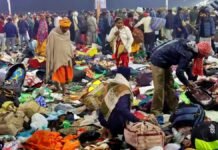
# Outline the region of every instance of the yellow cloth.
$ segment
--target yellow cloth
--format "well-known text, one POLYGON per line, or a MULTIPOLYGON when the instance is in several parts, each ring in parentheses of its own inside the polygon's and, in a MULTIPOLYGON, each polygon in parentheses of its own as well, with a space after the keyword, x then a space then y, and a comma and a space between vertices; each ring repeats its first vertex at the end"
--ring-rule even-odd
POLYGON ((47 40, 44 40, 42 44, 39 44, 39 41, 37 47, 35 51, 35 53, 39 56, 47 57, 46 56, 46 50, 47 40))
POLYGON ((98 49, 96 48, 91 48, 87 51, 87 55, 90 57, 93 57, 98 54, 98 49))
POLYGON ((120 44, 118 48, 118 54, 117 52, 118 58, 123 52, 124 54, 125 46, 123 44, 120 44))
POLYGON ((35 56, 34 59, 37 59, 39 63, 42 63, 46 61, 46 58, 42 56, 35 56))
POLYGON ((9 106, 13 105, 12 106, 14 105, 12 101, 7 101, 2 104, 2 108, 7 110, 9 106))
POLYGON ((60 27, 62 27, 69 28, 71 25, 71 21, 67 18, 66 17, 64 18, 59 21, 60 27))
POLYGON ((132 53, 135 53, 139 51, 140 47, 140 43, 135 43, 135 41, 132 45, 132 53))
POLYGON ((88 92, 91 92, 98 86, 102 83, 100 80, 95 80, 97 81, 94 81, 90 87, 89 86, 88 92))

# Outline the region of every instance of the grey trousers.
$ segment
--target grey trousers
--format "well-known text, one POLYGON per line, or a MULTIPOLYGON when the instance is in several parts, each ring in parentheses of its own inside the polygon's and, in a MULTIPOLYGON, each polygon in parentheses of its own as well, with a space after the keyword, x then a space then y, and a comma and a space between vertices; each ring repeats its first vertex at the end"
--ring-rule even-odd
POLYGON ((10 49, 14 50, 16 43, 16 37, 12 37, 14 38, 6 38, 6 44, 7 50, 11 50, 10 49))

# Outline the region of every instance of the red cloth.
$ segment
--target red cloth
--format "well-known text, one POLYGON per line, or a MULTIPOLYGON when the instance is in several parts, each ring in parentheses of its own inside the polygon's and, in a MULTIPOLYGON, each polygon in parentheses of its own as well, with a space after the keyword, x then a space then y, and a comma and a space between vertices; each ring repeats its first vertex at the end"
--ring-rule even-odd
POLYGON ((197 44, 198 50, 198 55, 194 60, 194 62, 192 68, 192 73, 194 76, 198 75, 202 76, 203 74, 203 59, 204 57, 208 57, 211 53, 212 55, 212 49, 211 45, 207 42, 199 42, 201 43, 197 44))
POLYGON ((80 37, 82 43, 86 43, 87 39, 87 38, 86 34, 81 34, 80 37))
POLYGON ((134 22, 133 18, 128 18, 124 20, 124 25, 128 27, 129 27, 130 30, 133 31, 133 24, 134 22))
POLYGON ((28 62, 29 68, 36 69, 45 68, 46 64, 46 62, 45 61, 41 63, 36 59, 32 58, 31 59, 30 58, 28 62))
POLYGON ((144 17, 146 17, 150 16, 150 13, 145 12, 144 15, 144 17))
POLYGON ((117 67, 128 67, 129 61, 129 57, 127 52, 121 53, 118 57, 118 49, 120 45, 121 43, 122 45, 122 43, 121 39, 120 39, 116 41, 117 43, 116 51, 115 55, 116 63, 117 67))
POLYGON ((4 33, 4 22, 1 22, 0 20, 0 33, 4 33))

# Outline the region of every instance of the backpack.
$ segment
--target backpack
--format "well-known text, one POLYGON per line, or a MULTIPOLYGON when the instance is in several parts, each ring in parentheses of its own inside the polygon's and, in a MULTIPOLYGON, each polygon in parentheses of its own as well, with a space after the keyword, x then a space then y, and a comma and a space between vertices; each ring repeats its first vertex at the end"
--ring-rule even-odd
POLYGON ((167 19, 154 17, 151 19, 151 23, 150 26, 153 31, 158 31, 162 29, 164 26, 165 28, 166 20, 167 19))
POLYGON ((186 96, 194 103, 196 103, 202 106, 204 109, 209 110, 213 109, 215 107, 216 103, 211 94, 210 94, 205 90, 202 89, 202 88, 198 88, 191 91, 187 91, 186 93, 186 96))
POLYGON ((170 117, 170 122, 171 122, 173 127, 176 128, 187 126, 189 126, 193 127, 197 125, 198 125, 204 121, 205 116, 205 112, 203 108, 200 105, 196 104, 187 104, 181 103, 177 109, 170 117))
POLYGON ((192 145, 198 150, 217 150, 218 148, 218 123, 216 122, 206 122, 199 125, 194 128, 193 128, 191 137, 192 145))
POLYGON ((126 143, 134 147, 135 149, 140 150, 144 150, 152 148, 156 146, 159 146, 164 147, 164 143, 165 135, 161 128, 151 123, 147 122, 140 122, 136 123, 128 124, 124 130, 124 135, 126 143))

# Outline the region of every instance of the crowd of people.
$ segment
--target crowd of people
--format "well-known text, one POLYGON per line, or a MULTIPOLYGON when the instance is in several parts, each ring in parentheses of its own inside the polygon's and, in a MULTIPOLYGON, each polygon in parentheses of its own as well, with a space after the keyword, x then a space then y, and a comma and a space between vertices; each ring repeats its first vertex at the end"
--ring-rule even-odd
MULTIPOLYGON (((218 22, 216 12, 206 7, 198 8, 177 8, 177 10, 156 9, 146 9, 139 7, 135 10, 124 9, 115 11, 110 11, 102 10, 101 14, 90 11, 85 12, 69 11, 68 14, 56 14, 47 12, 31 14, 32 13, 8 16, 2 14, 0 17, 0 47, 1 51, 12 52, 16 53, 20 47, 29 47, 34 55, 46 57, 46 83, 52 82, 55 86, 53 91, 61 91, 65 95, 69 94, 65 86, 73 80, 73 71, 74 59, 77 52, 74 50, 84 46, 90 47, 95 43, 103 54, 108 52, 113 55, 117 69, 117 74, 115 78, 107 81, 107 93, 103 99, 96 99, 97 103, 95 109, 98 113, 99 122, 114 136, 123 135, 124 130, 128 121, 136 123, 144 120, 138 118, 131 113, 131 103, 133 98, 133 94, 129 83, 130 79, 130 57, 136 55, 140 50, 146 53, 144 60, 151 66, 154 89, 153 97, 153 101, 151 105, 151 113, 153 113, 159 122, 164 113, 172 113, 176 111, 178 107, 178 99, 173 89, 174 81, 172 73, 172 66, 177 66, 176 71, 176 75, 183 85, 190 91, 194 90, 198 86, 193 82, 197 80, 197 76, 203 76, 203 59, 213 55, 218 51, 215 45, 216 39, 216 29, 218 22), (154 22, 154 18, 160 18, 160 25, 164 22, 157 31, 151 26, 154 22), (162 44, 157 46, 157 41, 164 41, 162 44), (186 71, 188 78, 184 75, 186 71), (164 110, 167 106, 167 111, 164 110)), ((191 147, 190 143, 186 145, 183 143, 186 147, 191 147)))
POLYGON ((106 37, 114 25, 117 18, 121 18, 126 26, 132 31, 134 27, 139 27, 145 34, 144 38, 145 38, 144 44, 147 49, 153 49, 156 38, 171 40, 177 38, 191 38, 191 35, 194 35, 202 40, 206 38, 213 37, 215 33, 215 29, 217 24, 217 19, 216 12, 208 8, 202 9, 195 7, 191 9, 187 8, 178 8, 177 10, 153 9, 146 9, 139 7, 135 10, 131 10, 125 9, 114 11, 103 11, 99 16, 94 12, 90 11, 85 12, 69 11, 69 13, 60 15, 48 12, 31 14, 31 13, 19 15, 7 16, 3 14, 1 16, 1 49, 5 50, 4 44, 6 44, 7 49, 9 49, 17 44, 18 40, 15 39, 19 38, 19 43, 24 43, 29 41, 33 39, 37 39, 39 43, 43 43, 44 39, 46 39, 51 30, 59 25, 59 20, 64 17, 68 17, 72 23, 70 29, 71 37, 71 41, 77 43, 81 43, 91 45, 92 43, 96 43, 97 39, 100 38, 102 47, 106 46, 105 45, 106 37), (152 17, 166 18, 166 24, 160 32, 156 33, 149 27, 152 17))

